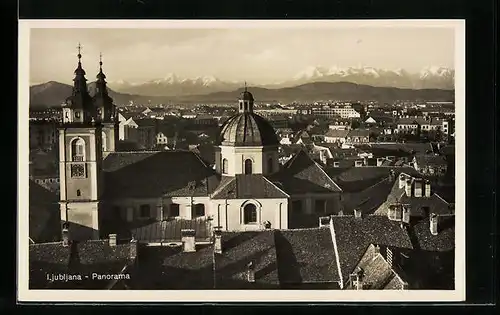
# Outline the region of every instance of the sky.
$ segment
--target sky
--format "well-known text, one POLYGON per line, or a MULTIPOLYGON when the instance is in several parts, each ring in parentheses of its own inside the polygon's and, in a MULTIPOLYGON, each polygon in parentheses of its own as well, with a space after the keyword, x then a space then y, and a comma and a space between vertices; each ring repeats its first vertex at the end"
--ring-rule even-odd
POLYGON ((79 42, 82 47, 82 64, 89 80, 93 80, 98 71, 99 54, 102 53, 103 67, 109 81, 115 82, 121 80, 132 82, 141 82, 163 78, 173 73, 181 77, 192 78, 199 76, 211 75, 223 80, 234 81, 247 81, 260 84, 273 83, 287 80, 308 67, 315 66, 336 67, 365 66, 388 69, 402 68, 408 71, 418 71, 425 67, 438 66, 454 68, 454 29, 450 27, 333 28, 323 29, 314 28, 274 29, 268 27, 247 29, 229 28, 201 29, 185 28, 164 29, 56 28, 31 28, 30 39, 30 84, 36 84, 52 80, 67 83, 71 82, 77 62, 77 47, 79 42))

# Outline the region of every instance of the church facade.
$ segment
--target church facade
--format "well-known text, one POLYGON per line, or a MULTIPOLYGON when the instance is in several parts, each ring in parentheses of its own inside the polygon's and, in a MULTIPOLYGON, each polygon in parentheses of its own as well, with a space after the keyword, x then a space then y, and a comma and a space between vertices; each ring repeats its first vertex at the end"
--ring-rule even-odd
POLYGON ((301 215, 312 215, 323 216, 341 211, 341 189, 305 151, 300 151, 284 165, 280 165, 278 157, 279 141, 273 128, 264 118, 254 113, 254 97, 246 88, 241 94, 238 103, 238 113, 227 120, 221 128, 215 155, 216 166, 213 170, 196 153, 189 151, 143 151, 123 152, 118 149, 118 118, 113 101, 108 94, 101 61, 96 83, 96 93, 92 98, 89 94, 79 53, 78 66, 75 72, 73 91, 63 108, 63 123, 59 129, 60 159, 60 207, 63 233, 67 233, 71 239, 79 240, 104 238, 113 233, 124 237, 136 229, 155 225, 159 229, 169 227, 161 222, 191 221, 206 222, 209 229, 217 227, 225 231, 245 231, 269 229, 287 229, 300 226, 301 215))

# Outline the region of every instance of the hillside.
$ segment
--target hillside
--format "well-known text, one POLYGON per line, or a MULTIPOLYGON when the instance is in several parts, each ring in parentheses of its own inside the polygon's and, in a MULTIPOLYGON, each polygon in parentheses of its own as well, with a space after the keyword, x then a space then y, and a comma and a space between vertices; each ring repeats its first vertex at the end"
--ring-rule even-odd
MULTIPOLYGON (((343 82, 334 83, 324 82, 315 82, 288 88, 270 89, 255 87, 249 87, 257 102, 270 102, 274 101, 283 102, 295 102, 330 100, 346 100, 357 101, 376 100, 382 102, 389 102, 397 100, 421 100, 450 101, 454 101, 454 90, 425 89, 417 90, 380 87, 376 87, 343 82)), ((192 102, 200 100, 207 102, 233 102, 237 99, 238 95, 243 89, 232 92, 219 92, 206 95, 198 95, 178 97, 181 101, 192 102)))
MULTIPOLYGON (((30 86, 30 107, 37 108, 60 106, 72 92, 72 87, 73 86, 53 81, 49 81, 49 82, 37 85, 30 86)), ((163 101, 158 99, 158 97, 152 97, 135 95, 120 93, 114 91, 108 88, 108 92, 118 106, 125 105, 132 101, 139 103, 147 103, 150 99, 152 103, 163 101)), ((88 85, 90 94, 94 95, 95 83, 91 81, 88 85)), ((165 97, 161 98, 165 100, 165 97)))
MULTIPOLYGON (((315 82, 287 88, 272 89, 256 87, 249 87, 257 102, 298 102, 328 100, 342 100, 359 101, 374 100, 382 102, 391 102, 397 100, 411 100, 416 101, 420 100, 435 101, 454 101, 454 90, 424 89, 419 90, 369 86, 343 82, 315 82)), ((132 101, 139 104, 147 104, 150 100, 152 104, 173 102, 184 103, 234 103, 243 89, 239 89, 232 92, 219 92, 203 95, 187 95, 174 97, 158 96, 146 96, 118 93, 110 89, 109 93, 119 107, 132 101)), ((72 86, 52 81, 30 87, 30 107, 41 107, 58 106, 71 94, 72 86)), ((92 96, 94 84, 90 82, 89 89, 92 96)))

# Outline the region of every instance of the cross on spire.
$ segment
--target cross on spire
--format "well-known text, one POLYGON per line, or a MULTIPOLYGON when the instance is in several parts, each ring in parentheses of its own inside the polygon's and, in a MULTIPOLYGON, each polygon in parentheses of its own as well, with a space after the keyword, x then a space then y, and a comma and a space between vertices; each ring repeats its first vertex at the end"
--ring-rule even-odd
POLYGON ((99 59, 99 64, 102 71, 102 52, 100 52, 99 59))
POLYGON ((77 54, 78 59, 81 59, 81 45, 79 42, 77 47, 78 51, 78 56, 77 54))
POLYGON ((246 93, 247 91, 247 84, 245 80, 244 82, 244 87, 246 93))

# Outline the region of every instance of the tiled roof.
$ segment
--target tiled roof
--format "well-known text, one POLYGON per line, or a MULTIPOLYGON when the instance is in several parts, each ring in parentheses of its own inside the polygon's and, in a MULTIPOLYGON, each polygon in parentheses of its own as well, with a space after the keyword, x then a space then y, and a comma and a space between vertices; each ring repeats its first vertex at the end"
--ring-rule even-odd
POLYGON ((311 229, 303 229, 275 231, 275 237, 276 249, 278 260, 280 280, 281 284, 309 283, 322 282, 336 282, 340 281, 330 228, 313 228, 311 229))
POLYGON ((104 199, 125 198, 141 198, 167 196, 207 196, 218 186, 219 180, 218 175, 206 165, 202 161, 195 153, 188 151, 165 151, 153 153, 111 153, 103 162, 106 166, 104 195, 104 199), (119 158, 113 155, 119 154, 119 158))
POLYGON ((196 245, 196 252, 184 253, 182 246, 143 246, 139 247, 138 256, 138 265, 137 272, 133 275, 132 284, 133 289, 145 290, 152 289, 160 289, 164 290, 175 289, 209 289, 213 288, 213 249, 211 245, 196 245))
POLYGON ((109 247, 109 240, 101 240, 97 241, 75 242, 64 248, 61 242, 51 243, 32 244, 29 248, 30 288, 57 288, 62 286, 64 288, 104 288, 111 282, 108 280, 92 280, 92 273, 103 274, 118 274, 127 265, 132 263, 135 258, 131 258, 131 247, 137 244, 128 243, 122 244, 118 243, 115 247, 109 247), (59 272, 65 272, 69 274, 78 274, 82 275, 82 281, 75 281, 61 282, 57 281, 50 283, 47 280, 47 274, 56 274, 59 272), (86 274, 90 278, 85 278, 86 274))
POLYGON ((220 288, 271 287, 278 287, 279 283, 277 257, 274 238, 274 231, 262 231, 258 232, 226 232, 222 234, 222 254, 215 254, 216 268, 216 286, 220 288), (255 273, 255 283, 247 283, 247 265, 252 261, 255 273))
POLYGON ((285 190, 288 194, 319 193, 341 192, 340 188, 308 154, 304 150, 300 150, 285 164, 281 171, 269 177, 272 182, 281 182, 285 190))
POLYGON ((325 137, 340 138, 344 138, 348 136, 349 130, 339 130, 329 129, 327 133, 326 132, 325 137))
POLYGON ((229 179, 224 179, 224 182, 221 182, 220 188, 212 195, 212 199, 234 199, 257 198, 288 198, 288 195, 286 194, 274 184, 268 180, 261 174, 251 174, 247 175, 239 174, 229 179))
POLYGON ((386 201, 387 197, 391 190, 393 186, 392 181, 389 181, 389 178, 384 178, 379 181, 373 185, 361 191, 355 192, 351 192, 348 198, 344 198, 342 201, 343 214, 352 214, 355 209, 361 210, 362 214, 372 214, 386 201))
POLYGON ((440 166, 447 165, 447 163, 445 157, 440 155, 423 154, 421 155, 416 155, 415 158, 419 167, 426 166, 440 166))
POLYGON ((58 202, 58 196, 54 193, 48 190, 31 180, 29 182, 29 237, 35 242, 40 242, 55 241, 59 239, 61 230, 60 229, 60 212, 58 202))
POLYGON ((211 234, 210 226, 207 220, 203 219, 195 219, 191 220, 181 219, 174 219, 170 220, 158 221, 135 229, 133 233, 135 238, 140 242, 157 243, 181 242, 181 229, 194 229, 196 233, 195 237, 196 241, 206 241, 210 240, 211 234))
POLYGON ((405 229, 401 228, 398 222, 390 221, 387 217, 381 216, 369 215, 359 218, 352 216, 332 216, 332 218, 340 265, 343 280, 346 280, 354 269, 370 244, 378 244, 392 246, 402 248, 412 248, 412 244, 408 235, 405 229))
POLYGON ((438 235, 432 235, 430 232, 430 227, 429 218, 425 217, 410 227, 410 235, 414 235, 415 239, 415 248, 426 251, 431 251, 440 252, 452 250, 455 248, 455 215, 438 215, 438 235))
MULTIPOLYGON (((449 214, 453 211, 450 208, 450 204, 436 193, 432 183, 431 186, 431 197, 417 197, 413 196, 409 197, 406 195, 405 188, 399 188, 399 180, 396 176, 396 179, 392 186, 391 190, 387 197, 386 201, 383 206, 376 210, 374 214, 381 215, 387 215, 388 206, 392 204, 399 203, 410 204, 411 215, 420 217, 428 215, 424 213, 424 207, 428 207, 430 213, 443 214, 449 214)), ((404 174, 409 175, 405 170, 404 174)))
POLYGON ((361 268, 362 274, 363 289, 373 290, 382 289, 400 289, 402 284, 391 267, 383 256, 375 250, 375 246, 379 246, 371 243, 355 268, 361 268))
POLYGON ((349 131, 347 137, 368 137, 370 133, 370 130, 364 129, 352 129, 350 130, 349 131))

